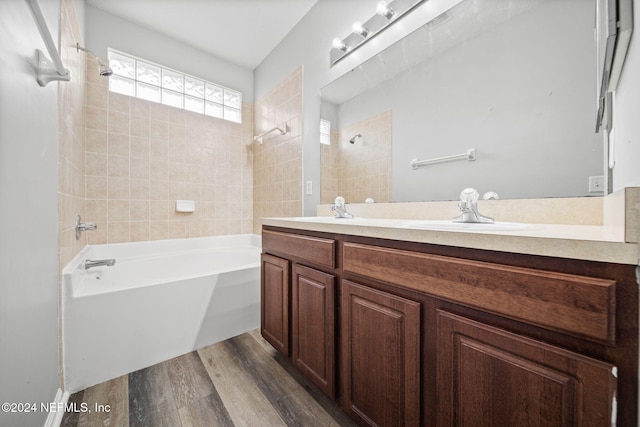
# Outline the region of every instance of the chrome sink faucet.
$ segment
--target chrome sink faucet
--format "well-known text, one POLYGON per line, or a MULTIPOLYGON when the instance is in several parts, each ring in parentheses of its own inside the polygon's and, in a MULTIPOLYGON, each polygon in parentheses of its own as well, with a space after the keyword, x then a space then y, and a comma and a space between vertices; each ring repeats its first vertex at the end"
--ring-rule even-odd
POLYGON ((462 214, 453 218, 453 222, 472 223, 494 223, 494 219, 480 214, 477 207, 477 202, 479 198, 479 194, 474 188, 465 188, 460 194, 460 201, 458 206, 462 214))
POLYGON ((335 218, 353 218, 353 215, 347 212, 346 210, 344 197, 340 196, 338 196, 335 200, 333 205, 331 206, 331 210, 335 212, 335 218))
POLYGON ((114 266, 117 260, 113 259, 95 260, 86 259, 84 262, 84 268, 87 270, 94 267, 103 266, 114 266))

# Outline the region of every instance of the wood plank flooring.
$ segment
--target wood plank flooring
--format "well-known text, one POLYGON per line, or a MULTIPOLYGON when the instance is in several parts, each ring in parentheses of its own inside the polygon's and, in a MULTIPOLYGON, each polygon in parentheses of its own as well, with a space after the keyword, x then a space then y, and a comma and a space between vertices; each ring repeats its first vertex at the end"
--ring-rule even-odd
POLYGON ((228 340, 129 374, 73 394, 68 401, 80 408, 84 405, 89 411, 66 412, 61 425, 65 427, 106 426, 116 427, 151 426, 189 427, 194 426, 356 426, 353 422, 328 398, 295 369, 261 337, 259 331, 255 330, 228 340), (109 411, 100 411, 96 405, 109 405, 109 411))

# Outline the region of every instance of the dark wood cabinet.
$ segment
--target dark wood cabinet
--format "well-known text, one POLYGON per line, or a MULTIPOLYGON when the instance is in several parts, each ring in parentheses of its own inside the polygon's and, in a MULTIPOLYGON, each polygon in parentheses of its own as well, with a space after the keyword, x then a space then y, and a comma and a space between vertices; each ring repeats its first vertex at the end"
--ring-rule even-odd
POLYGON ((634 266, 478 250, 273 227, 263 230, 262 293, 262 335, 359 424, 365 426, 591 426, 614 425, 637 426, 638 392, 638 290, 634 266))
POLYGON ((336 376, 335 297, 336 278, 333 274, 336 260, 334 240, 290 233, 272 232, 265 231, 263 235, 263 251, 272 253, 262 253, 262 302, 261 333, 280 353, 291 358, 292 363, 323 392, 333 399, 336 394, 336 376))
POLYGON ((335 276, 303 266, 295 264, 292 271, 292 326, 291 330, 292 356, 293 363, 319 388, 330 397, 335 397, 335 317, 334 311, 335 299, 334 295, 335 281, 335 276))
POLYGON ((289 279, 290 263, 285 259, 266 254, 262 254, 261 259, 261 334, 275 349, 285 356, 289 356, 289 279))
POLYGON ((615 418, 615 405, 617 385, 617 368, 612 365, 538 341, 507 332, 445 311, 439 311, 437 324, 438 338, 436 349, 437 353, 437 410, 438 426, 514 427, 519 426, 549 427, 554 426, 609 426, 615 418))
POLYGON ((412 426, 420 423, 420 303, 367 287, 348 281, 343 281, 341 289, 341 320, 342 352, 340 360, 342 367, 342 395, 346 411, 362 425, 381 426, 412 426))

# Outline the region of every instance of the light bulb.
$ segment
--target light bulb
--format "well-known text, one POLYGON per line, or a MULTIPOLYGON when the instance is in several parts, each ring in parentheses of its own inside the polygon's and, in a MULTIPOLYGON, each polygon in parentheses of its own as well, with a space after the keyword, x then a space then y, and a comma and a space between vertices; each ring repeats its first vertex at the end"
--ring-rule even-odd
POLYGON ((395 15, 395 11, 389 6, 387 4, 385 1, 380 1, 377 5, 376 12, 377 10, 377 14, 381 15, 388 19, 390 19, 395 15))
POLYGON ((362 25, 359 21, 357 21, 353 23, 352 28, 353 33, 359 34, 363 37, 367 37, 369 33, 369 31, 365 28, 362 25))
POLYGON ((338 49, 342 51, 346 52, 347 48, 346 44, 342 42, 343 41, 338 38, 334 38, 332 42, 332 44, 333 48, 338 49))

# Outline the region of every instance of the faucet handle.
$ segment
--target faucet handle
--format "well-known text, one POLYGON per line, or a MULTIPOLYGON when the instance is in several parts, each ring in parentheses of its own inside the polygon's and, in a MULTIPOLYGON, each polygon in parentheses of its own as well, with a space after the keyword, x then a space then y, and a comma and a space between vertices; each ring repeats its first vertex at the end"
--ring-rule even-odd
POLYGON ((495 192, 489 191, 484 194, 483 197, 484 200, 497 200, 499 199, 499 195, 495 192))
POLYGON ((460 199, 462 202, 476 204, 479 198, 479 195, 478 191, 473 188, 465 188, 460 194, 460 199))
POLYGON ((334 204, 335 206, 340 208, 344 207, 345 203, 345 201, 344 197, 340 196, 339 196, 335 198, 334 204))
POLYGON ((78 214, 76 218, 76 222, 75 229, 76 240, 79 240, 81 236, 81 231, 96 230, 98 226, 94 223, 86 223, 82 222, 81 218, 82 217, 78 214))

